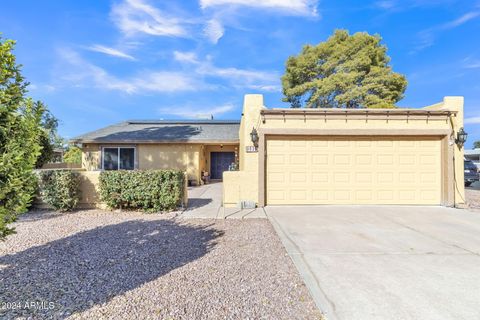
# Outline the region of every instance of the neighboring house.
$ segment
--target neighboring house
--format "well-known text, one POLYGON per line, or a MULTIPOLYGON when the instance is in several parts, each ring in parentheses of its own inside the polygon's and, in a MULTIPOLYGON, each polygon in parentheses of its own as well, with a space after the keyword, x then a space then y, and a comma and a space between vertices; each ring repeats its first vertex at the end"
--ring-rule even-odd
POLYGON ((223 171, 228 170, 232 163, 238 163, 239 129, 240 121, 201 120, 181 121, 160 120, 156 121, 147 120, 147 121, 136 120, 134 121, 127 121, 94 131, 74 138, 71 142, 81 145, 82 152, 82 167, 89 171, 96 170, 115 170, 122 169, 126 170, 141 169, 180 169, 188 172, 188 178, 194 185, 201 182, 202 172, 208 172, 211 179, 222 179, 223 171))
POLYGON ((472 149, 468 150, 465 150, 465 159, 470 160, 480 169, 480 149, 472 149))
POLYGON ((272 205, 364 204, 401 205, 459 205, 464 203, 463 145, 456 140, 457 134, 463 126, 463 97, 447 97, 440 103, 420 109, 266 109, 262 95, 246 95, 241 121, 128 121, 75 138, 72 142, 81 143, 83 152, 83 167, 88 170, 175 168, 187 171, 190 180, 199 183, 203 171, 210 171, 211 178, 223 179, 224 206, 240 206, 244 203, 255 203, 259 206, 272 205), (239 171, 227 171, 232 162, 238 163, 239 171))

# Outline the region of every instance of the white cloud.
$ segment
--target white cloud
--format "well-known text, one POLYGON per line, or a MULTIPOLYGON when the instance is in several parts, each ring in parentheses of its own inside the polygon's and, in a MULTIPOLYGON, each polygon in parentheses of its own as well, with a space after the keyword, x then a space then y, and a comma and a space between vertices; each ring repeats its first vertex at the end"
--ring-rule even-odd
POLYGON ((57 88, 54 86, 50 84, 29 84, 28 89, 31 91, 47 93, 51 93, 55 91, 56 91, 57 88))
POLYGON ((290 15, 317 15, 317 0, 200 0, 200 4, 203 9, 211 7, 224 6, 243 6, 255 8, 269 9, 271 10, 280 11, 290 15))
POLYGON ((280 75, 276 72, 247 69, 241 69, 233 67, 227 67, 223 68, 215 66, 209 57, 205 60, 200 60, 194 52, 182 52, 174 51, 174 59, 182 63, 193 64, 197 67, 190 69, 192 73, 200 77, 226 80, 230 85, 236 88, 246 88, 261 91, 276 92, 280 91, 280 75))
POLYGON ((475 69, 480 68, 480 61, 476 61, 465 65, 464 67, 468 69, 475 69))
POLYGON ((462 62, 463 64, 463 68, 470 69, 475 69, 480 68, 480 60, 476 59, 475 59, 471 56, 467 56, 469 57, 464 58, 462 62))
POLYGON ((216 44, 219 40, 224 34, 225 30, 223 26, 219 20, 215 19, 210 19, 212 20, 207 21, 206 25, 203 31, 206 38, 210 40, 212 43, 216 44))
MULTIPOLYGON (((215 44, 224 36, 226 27, 231 27, 244 30, 237 17, 244 15, 245 10, 242 9, 248 8, 258 10, 260 15, 269 14, 276 14, 286 16, 290 16, 319 17, 317 9, 318 0, 200 0, 200 7, 204 10, 204 14, 208 17, 203 30, 204 36, 211 42, 215 44)), ((251 14, 249 18, 253 18, 251 14)))
POLYGON ((435 40, 439 33, 456 28, 476 18, 480 17, 480 11, 470 11, 459 17, 455 19, 419 32, 417 35, 418 37, 418 43, 415 48, 411 53, 415 53, 431 46, 435 43, 435 40))
POLYGON ((199 63, 196 53, 192 52, 186 52, 174 51, 174 58, 176 61, 190 63, 196 64, 199 63))
POLYGON ((281 86, 279 85, 250 85, 246 87, 249 89, 256 90, 266 92, 281 92, 281 86))
POLYGON ((122 79, 110 74, 105 70, 85 60, 77 53, 69 49, 64 49, 60 51, 60 56, 66 64, 62 69, 62 79, 68 81, 74 86, 81 87, 94 87, 102 89, 121 91, 130 94, 146 92, 163 92, 167 93, 183 91, 193 91, 207 86, 197 79, 186 73, 165 71, 146 71, 141 74, 122 79))
POLYGON ((385 0, 383 1, 378 1, 374 4, 378 7, 386 10, 396 8, 397 4, 397 1, 393 0, 385 0))
POLYGON ((137 78, 133 79, 133 82, 137 90, 148 91, 166 92, 187 91, 197 90, 199 85, 196 80, 190 75, 178 72, 161 71, 159 72, 154 72, 148 73, 144 76, 137 78))
POLYGON ((449 29, 455 28, 464 24, 467 22, 480 16, 480 11, 470 11, 472 12, 468 12, 456 19, 448 22, 440 26, 440 28, 444 30, 449 29))
POLYGON ((67 48, 59 51, 61 65, 58 72, 60 76, 56 77, 63 82, 75 87, 93 87, 105 90, 113 90, 131 94, 139 94, 149 92, 167 93, 206 90, 213 90, 228 87, 240 89, 250 89, 262 92, 280 92, 280 75, 276 72, 237 68, 233 67, 216 67, 208 56, 206 60, 200 60, 194 52, 186 52, 174 51, 174 59, 187 67, 184 71, 148 70, 125 77, 118 77, 108 72, 104 69, 82 58, 77 52, 67 48))
POLYGON ((478 117, 473 117, 465 118, 464 123, 467 124, 480 124, 480 116, 478 117))
POLYGON ((125 35, 130 36, 137 34, 145 34, 157 36, 185 37, 187 34, 183 21, 180 19, 175 17, 169 16, 155 7, 141 0, 125 0, 122 2, 114 5, 111 12, 111 16, 114 22, 117 26, 125 35))
POLYGON ((279 77, 280 77, 277 73, 273 72, 260 71, 256 70, 240 69, 233 67, 224 68, 220 68, 213 66, 210 62, 206 62, 201 65, 197 70, 198 73, 205 75, 223 78, 233 80, 238 80, 242 79, 248 82, 257 81, 262 81, 271 82, 278 81, 279 77))
POLYGON ((192 116, 197 116, 210 115, 217 116, 234 110, 235 106, 230 103, 225 104, 217 106, 213 106, 202 108, 187 106, 178 106, 165 108, 161 108, 157 111, 161 114, 173 115, 186 118, 192 118, 192 116))
POLYGON ((112 56, 123 58, 129 60, 137 60, 132 56, 127 54, 117 49, 112 48, 96 44, 87 48, 88 50, 103 53, 112 56))
POLYGON ((431 7, 447 5, 456 1, 454 0, 379 0, 374 3, 374 6, 383 10, 390 11, 399 11, 406 10, 414 8, 423 7, 431 7))

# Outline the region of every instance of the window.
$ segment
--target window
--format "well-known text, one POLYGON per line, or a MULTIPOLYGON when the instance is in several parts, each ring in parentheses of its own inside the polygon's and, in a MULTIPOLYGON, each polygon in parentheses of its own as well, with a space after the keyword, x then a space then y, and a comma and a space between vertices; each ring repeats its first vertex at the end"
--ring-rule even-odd
POLYGON ((131 147, 103 147, 102 158, 103 159, 102 168, 105 170, 133 170, 135 166, 135 148, 131 147))

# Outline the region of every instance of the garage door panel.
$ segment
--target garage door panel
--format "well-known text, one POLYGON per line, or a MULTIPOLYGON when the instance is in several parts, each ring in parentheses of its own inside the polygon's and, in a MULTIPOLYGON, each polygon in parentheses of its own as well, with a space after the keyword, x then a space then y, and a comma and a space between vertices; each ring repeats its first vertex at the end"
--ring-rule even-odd
POLYGON ((384 138, 368 137, 331 137, 327 138, 305 137, 279 137, 274 139, 267 139, 266 186, 267 204, 413 204, 436 205, 441 203, 441 139, 433 137, 388 137, 384 138))

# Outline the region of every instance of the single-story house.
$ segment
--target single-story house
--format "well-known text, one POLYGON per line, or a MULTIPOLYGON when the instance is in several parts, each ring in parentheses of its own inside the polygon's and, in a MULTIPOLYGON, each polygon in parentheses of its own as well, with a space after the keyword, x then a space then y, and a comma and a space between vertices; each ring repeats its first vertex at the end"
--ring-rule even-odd
POLYGON ((175 168, 185 170, 193 183, 202 183, 202 172, 208 172, 211 179, 223 179, 224 206, 240 206, 244 203, 255 203, 259 206, 272 205, 370 204, 389 205, 441 205, 450 206, 464 204, 463 164, 464 154, 461 131, 463 127, 463 97, 445 97, 442 102, 420 109, 266 109, 262 95, 245 95, 241 121, 127 121, 77 137, 71 141, 81 144, 83 152, 83 167, 88 170, 175 168))
POLYGON ((238 163, 239 133, 240 121, 216 120, 187 120, 182 121, 160 120, 133 120, 119 123, 79 136, 70 141, 81 145, 82 151, 82 167, 89 171, 94 170, 171 169, 180 169, 187 172, 189 181, 193 184, 200 184, 202 180, 202 172, 207 173, 210 179, 222 179, 222 173, 238 163))

